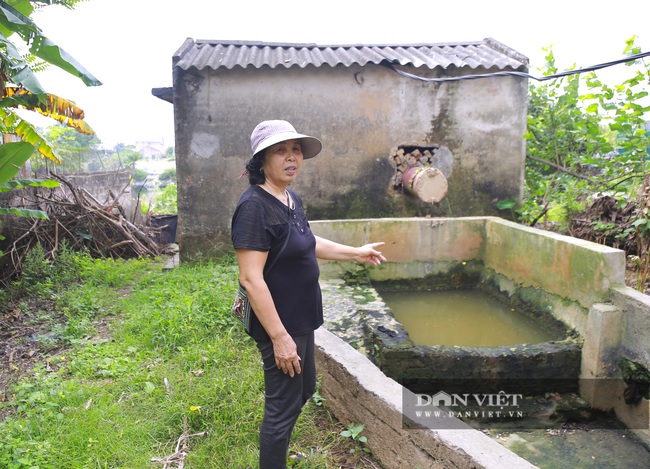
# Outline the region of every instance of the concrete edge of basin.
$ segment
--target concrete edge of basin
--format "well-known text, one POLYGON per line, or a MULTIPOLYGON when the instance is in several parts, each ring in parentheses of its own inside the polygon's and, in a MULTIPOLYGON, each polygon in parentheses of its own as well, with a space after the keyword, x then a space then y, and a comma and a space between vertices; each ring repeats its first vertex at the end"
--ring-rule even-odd
POLYGON ((404 429, 402 421, 402 403, 403 393, 410 392, 388 377, 367 358, 337 336, 322 327, 316 331, 316 359, 321 381, 321 394, 325 399, 326 408, 344 424, 355 423, 364 425, 364 434, 368 440, 368 446, 385 468, 471 468, 500 469, 506 467, 516 467, 522 469, 537 467, 517 455, 477 430, 404 429))

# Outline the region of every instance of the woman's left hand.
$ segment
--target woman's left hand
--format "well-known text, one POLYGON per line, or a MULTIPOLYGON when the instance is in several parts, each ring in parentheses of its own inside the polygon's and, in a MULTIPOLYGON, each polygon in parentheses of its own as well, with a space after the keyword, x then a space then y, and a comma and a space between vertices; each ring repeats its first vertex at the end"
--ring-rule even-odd
POLYGON ((377 242, 373 243, 367 244, 358 248, 358 253, 354 258, 357 262, 368 263, 374 265, 380 265, 382 261, 386 261, 386 258, 376 249, 386 244, 383 242, 377 242))
POLYGON ((285 333, 279 337, 272 339, 273 346, 276 365, 285 374, 289 374, 291 378, 296 374, 300 374, 301 372, 300 360, 295 342, 289 334, 285 333))

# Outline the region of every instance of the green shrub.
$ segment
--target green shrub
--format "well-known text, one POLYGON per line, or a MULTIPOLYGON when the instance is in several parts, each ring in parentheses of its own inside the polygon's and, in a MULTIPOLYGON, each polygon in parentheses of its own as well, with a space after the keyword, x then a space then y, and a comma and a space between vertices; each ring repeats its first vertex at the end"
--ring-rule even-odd
POLYGON ((147 172, 141 169, 135 169, 133 172, 133 180, 137 182, 141 182, 145 180, 148 176, 147 172))
POLYGON ((163 188, 155 191, 150 206, 150 213, 153 215, 169 215, 177 213, 177 187, 175 183, 171 183, 163 188))
POLYGON ((176 183, 176 168, 168 168, 164 170, 163 170, 159 177, 158 177, 160 181, 172 182, 176 183))

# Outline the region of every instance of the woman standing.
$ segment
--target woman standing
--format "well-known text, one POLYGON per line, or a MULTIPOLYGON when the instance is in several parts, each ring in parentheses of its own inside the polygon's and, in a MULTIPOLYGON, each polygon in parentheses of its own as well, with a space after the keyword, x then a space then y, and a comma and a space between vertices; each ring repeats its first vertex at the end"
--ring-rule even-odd
POLYGON ((255 340, 262 356, 265 382, 265 410, 260 432, 260 469, 286 469, 288 447, 292 431, 303 406, 315 390, 317 381, 314 352, 314 331, 324 323, 317 258, 331 260, 352 260, 377 265, 386 260, 377 249, 385 243, 373 243, 358 247, 352 247, 315 236, 310 229, 301 200, 288 186, 297 178, 304 160, 315 157, 322 150, 322 142, 316 138, 297 133, 291 123, 281 120, 271 120, 259 123, 251 134, 252 157, 246 165, 250 186, 241 195, 232 219, 232 239, 237 257, 241 285, 246 289, 254 312, 250 334, 255 340), (265 267, 272 263, 274 268, 265 275, 265 267))

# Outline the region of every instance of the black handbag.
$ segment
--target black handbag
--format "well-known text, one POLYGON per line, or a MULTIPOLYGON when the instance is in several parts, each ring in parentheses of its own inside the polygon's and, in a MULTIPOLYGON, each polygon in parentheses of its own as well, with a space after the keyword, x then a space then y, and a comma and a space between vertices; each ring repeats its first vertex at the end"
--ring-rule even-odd
MULTIPOLYGON (((253 312, 249 298, 246 289, 238 282, 238 288, 233 305, 231 309, 231 313, 243 326, 245 331, 250 334, 253 312)), ((292 230, 290 218, 289 217, 288 229, 288 233, 283 245, 277 255, 269 265, 264 268, 264 277, 268 274, 280 257, 288 243, 292 230)))

